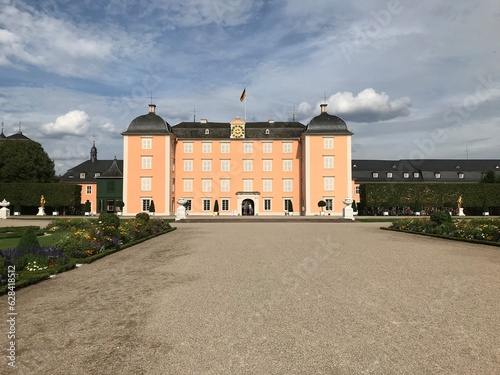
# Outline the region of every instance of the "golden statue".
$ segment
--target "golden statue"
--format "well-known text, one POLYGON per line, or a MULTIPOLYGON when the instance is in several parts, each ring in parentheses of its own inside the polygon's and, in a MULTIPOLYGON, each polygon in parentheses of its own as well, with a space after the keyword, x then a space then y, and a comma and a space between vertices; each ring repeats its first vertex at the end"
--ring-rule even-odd
POLYGON ((458 200, 457 201, 458 207, 459 209, 462 208, 462 204, 463 200, 462 201, 462 196, 459 196, 458 200))
POLYGON ((40 207, 43 208, 44 208, 44 206, 46 202, 44 196, 45 195, 41 195, 40 202, 40 207))

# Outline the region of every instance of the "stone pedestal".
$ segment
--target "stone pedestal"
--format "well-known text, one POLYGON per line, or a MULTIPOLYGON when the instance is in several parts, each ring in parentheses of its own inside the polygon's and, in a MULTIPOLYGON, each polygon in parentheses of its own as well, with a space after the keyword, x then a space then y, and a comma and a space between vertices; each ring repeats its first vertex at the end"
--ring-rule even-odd
POLYGON ((346 206, 343 210, 343 218, 346 219, 354 220, 354 216, 352 206, 353 201, 351 198, 347 198, 343 200, 343 202, 346 206))
POLYGON ((458 216, 465 216, 463 209, 464 210, 462 207, 460 209, 459 207, 459 211, 458 216))
POLYGON ((0 219, 7 219, 10 215, 10 210, 7 208, 10 204, 10 202, 8 202, 4 199, 1 203, 0 201, 0 219))
POLYGON ((37 216, 45 216, 46 214, 44 210, 44 207, 39 207, 39 212, 38 210, 37 216))
POLYGON ((180 198, 177 202, 180 206, 177 208, 176 213, 175 221, 185 220, 186 218, 186 209, 184 205, 187 203, 187 200, 180 198))

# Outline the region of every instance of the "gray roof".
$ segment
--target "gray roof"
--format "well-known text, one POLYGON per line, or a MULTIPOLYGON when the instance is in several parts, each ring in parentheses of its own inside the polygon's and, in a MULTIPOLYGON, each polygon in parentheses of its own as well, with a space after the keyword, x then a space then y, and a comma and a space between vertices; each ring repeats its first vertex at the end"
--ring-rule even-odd
POLYGON ((347 134, 352 135, 352 133, 348 130, 346 122, 338 116, 332 115, 326 112, 326 104, 321 105, 322 109, 322 113, 311 120, 308 124, 306 129, 305 134, 347 134))
POLYGON ((490 159, 462 160, 464 159, 436 159, 414 160, 401 159, 403 160, 352 160, 352 175, 357 183, 370 182, 478 182, 483 177, 483 173, 491 170, 500 175, 500 160, 490 159))
POLYGON ((123 160, 98 160, 94 161, 88 160, 68 170, 61 178, 61 182, 86 183, 97 183, 97 177, 101 175, 110 169, 115 161, 119 170, 122 171, 123 169, 123 160), (80 178, 80 173, 85 173, 85 178, 80 178))
POLYGON ((171 133, 171 127, 161 116, 157 115, 154 111, 155 106, 152 103, 150 106, 150 113, 136 117, 129 125, 126 131, 121 134, 166 134, 171 133))
POLYGON ((0 140, 27 140, 31 141, 31 139, 27 137, 20 131, 10 136, 5 136, 5 135, 2 130, 2 132, 0 134, 0 140))
POLYGON ((102 173, 101 174, 98 178, 123 178, 123 174, 121 169, 118 164, 119 162, 123 167, 123 161, 119 161, 115 158, 113 161, 112 165, 106 171, 102 173))
MULTIPOLYGON (((300 138, 305 129, 304 125, 298 122, 247 122, 245 125, 245 137, 241 139, 281 139, 300 138), (265 130, 269 130, 267 135, 265 130)), ((230 123, 210 122, 182 122, 172 127, 172 131, 177 138, 186 139, 230 139, 230 123), (208 135, 206 131, 208 128, 208 135)))

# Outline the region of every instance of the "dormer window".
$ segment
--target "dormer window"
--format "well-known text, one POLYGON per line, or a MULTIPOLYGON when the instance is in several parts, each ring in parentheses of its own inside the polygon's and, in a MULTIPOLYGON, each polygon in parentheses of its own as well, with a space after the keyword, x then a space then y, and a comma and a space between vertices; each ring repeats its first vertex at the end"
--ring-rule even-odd
POLYGON ((391 172, 387 172, 386 175, 387 178, 393 178, 393 173, 391 172))
POLYGON ((270 130, 268 129, 266 129, 265 132, 266 135, 269 135, 270 134, 270 130))
POLYGON ((441 177, 441 173, 439 172, 435 172, 434 175, 436 179, 442 178, 441 177))
POLYGON ((414 178, 419 178, 420 174, 419 172, 414 172, 413 175, 414 178))
POLYGON ((464 173, 463 172, 459 172, 458 175, 458 177, 459 179, 463 179, 464 177, 464 173))
POLYGON ((374 178, 378 178, 379 175, 378 172, 372 172, 372 177, 374 178))
POLYGON ((96 176, 96 178, 100 176, 100 172, 96 172, 94 176, 95 178, 96 176))
POLYGON ((205 135, 211 134, 210 133, 210 132, 208 128, 206 129, 205 130, 205 135))
POLYGON ((83 171, 81 174, 80 172, 80 177, 81 179, 85 179, 86 175, 85 171, 84 173, 83 171))
POLYGON ((409 173, 408 172, 404 172, 403 175, 403 176, 405 179, 409 178, 409 173))

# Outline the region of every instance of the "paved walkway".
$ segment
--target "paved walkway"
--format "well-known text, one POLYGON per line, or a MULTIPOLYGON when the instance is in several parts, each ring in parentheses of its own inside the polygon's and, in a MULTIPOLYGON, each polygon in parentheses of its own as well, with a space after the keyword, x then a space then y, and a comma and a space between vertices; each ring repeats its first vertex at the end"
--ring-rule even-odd
MULTIPOLYGON (((17 292, 17 357, 19 374, 500 374, 500 252, 498 248, 447 241, 379 230, 381 223, 252 223, 179 224, 175 231, 17 292)), ((7 324, 4 320, 0 346, 6 348, 7 324)), ((1 310, 6 317, 7 301, 3 297, 1 310)), ((1 366, 8 367, 3 354, 1 366)))

